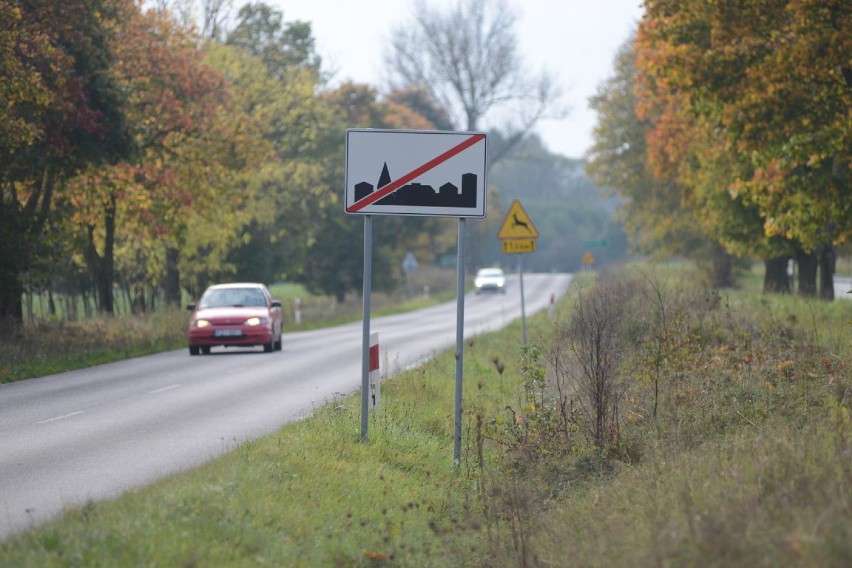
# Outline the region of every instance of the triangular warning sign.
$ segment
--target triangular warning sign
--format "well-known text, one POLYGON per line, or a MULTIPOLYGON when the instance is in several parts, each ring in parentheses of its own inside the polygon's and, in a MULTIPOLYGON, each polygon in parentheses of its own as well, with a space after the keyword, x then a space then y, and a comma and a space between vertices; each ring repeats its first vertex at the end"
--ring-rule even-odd
POLYGON ((514 200, 497 234, 498 239, 535 239, 539 237, 539 233, 529 216, 523 208, 518 200, 514 200))

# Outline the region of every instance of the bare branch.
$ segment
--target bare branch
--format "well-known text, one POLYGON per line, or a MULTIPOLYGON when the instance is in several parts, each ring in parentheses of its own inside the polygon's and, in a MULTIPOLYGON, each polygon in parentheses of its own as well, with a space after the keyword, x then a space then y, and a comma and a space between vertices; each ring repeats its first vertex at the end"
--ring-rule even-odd
POLYGON ((563 116, 564 112, 559 106, 561 92, 552 76, 546 73, 534 74, 527 72, 519 53, 515 33, 517 17, 504 0, 459 0, 453 7, 445 11, 430 7, 420 0, 415 4, 413 21, 392 31, 390 47, 385 57, 390 76, 389 83, 394 88, 416 86, 428 90, 449 112, 456 127, 472 130, 481 130, 487 118, 499 120, 500 116, 509 116, 494 126, 501 130, 510 143, 507 150, 530 133, 539 121, 547 117, 563 116))

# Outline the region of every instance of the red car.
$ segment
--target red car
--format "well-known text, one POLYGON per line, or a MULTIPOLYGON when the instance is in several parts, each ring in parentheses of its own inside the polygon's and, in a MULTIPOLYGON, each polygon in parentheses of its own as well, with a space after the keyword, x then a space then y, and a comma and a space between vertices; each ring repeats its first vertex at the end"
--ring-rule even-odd
POLYGON ((197 304, 189 304, 186 308, 192 312, 188 330, 188 343, 190 355, 209 354, 212 346, 229 346, 246 347, 262 345, 265 352, 280 351, 282 346, 282 303, 272 298, 266 286, 258 283, 233 283, 213 285, 207 288, 197 304))

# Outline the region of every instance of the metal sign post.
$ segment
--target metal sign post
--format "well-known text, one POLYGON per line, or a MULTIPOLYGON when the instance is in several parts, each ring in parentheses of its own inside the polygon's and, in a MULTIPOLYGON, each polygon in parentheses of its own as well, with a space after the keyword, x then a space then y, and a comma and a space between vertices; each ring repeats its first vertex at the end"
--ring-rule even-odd
POLYGON ((462 397, 463 375, 464 296, 465 292, 465 260, 466 219, 460 217, 458 229, 457 278, 457 309, 456 332, 456 341, 455 398, 454 421, 454 463, 456 467, 460 466, 462 423, 462 397))
POLYGON ((486 214, 486 134, 482 132, 464 132, 349 129, 346 134, 346 172, 344 205, 346 213, 365 215, 364 236, 364 256, 361 442, 367 442, 369 402, 370 303, 372 259, 372 215, 459 217, 459 237, 457 261, 457 310, 456 369, 454 431, 454 461, 457 467, 460 462, 461 442, 464 316, 464 278, 466 217, 484 218, 486 214))
POLYGON ((519 273, 520 295, 521 306, 522 326, 522 337, 524 346, 528 343, 527 338, 527 331, 525 309, 525 296, 524 291, 523 268, 523 255, 519 255, 519 273))
POLYGON ((362 356, 361 423, 361 432, 360 436, 361 442, 368 442, 368 422, 370 387, 369 377, 370 373, 370 327, 371 293, 372 253, 372 217, 368 214, 364 219, 364 256, 362 297, 363 303, 362 352, 366 356, 362 356))

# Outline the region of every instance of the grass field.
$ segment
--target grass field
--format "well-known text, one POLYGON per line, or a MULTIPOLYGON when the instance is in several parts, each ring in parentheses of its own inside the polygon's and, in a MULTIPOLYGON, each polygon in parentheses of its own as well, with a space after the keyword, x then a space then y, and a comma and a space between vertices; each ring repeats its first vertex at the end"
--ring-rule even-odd
POLYGON ((465 347, 463 456, 457 469, 452 462, 453 355, 449 352, 384 383, 381 410, 371 416, 369 443, 359 443, 359 399, 341 399, 269 437, 239 446, 220 460, 106 503, 93 503, 68 513, 60 520, 0 544, 0 566, 846 566, 852 564, 852 419, 850 415, 851 304, 806 301, 793 297, 766 297, 749 290, 722 293, 693 286, 683 272, 642 267, 618 274, 580 277, 551 320, 541 314, 528 319, 530 346, 519 345, 519 322, 501 332, 478 337, 465 347), (606 376, 588 375, 580 362, 589 338, 581 333, 583 320, 613 332, 600 361, 606 376), (596 439, 595 401, 608 417, 596 439), (615 306, 623 310, 614 328, 602 315, 615 306))

